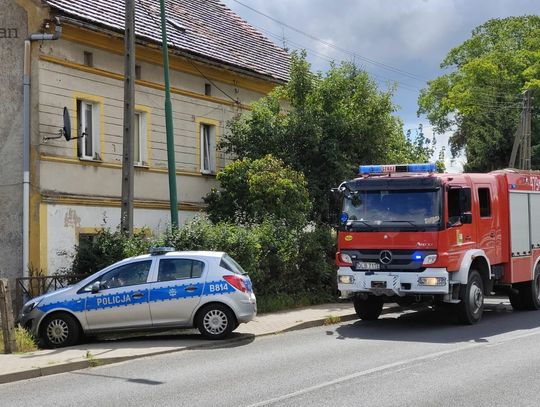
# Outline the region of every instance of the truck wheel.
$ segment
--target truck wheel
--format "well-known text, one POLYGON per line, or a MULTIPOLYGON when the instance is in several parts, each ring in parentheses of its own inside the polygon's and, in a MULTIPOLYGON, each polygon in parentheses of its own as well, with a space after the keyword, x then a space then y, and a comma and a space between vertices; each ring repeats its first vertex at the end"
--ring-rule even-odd
POLYGON ((360 319, 369 321, 373 320, 377 320, 380 315, 382 311, 384 302, 382 297, 374 296, 369 296, 367 299, 355 298, 353 302, 356 313, 360 319))
POLYGON ((537 266, 534 273, 534 277, 532 281, 519 284, 519 295, 522 306, 521 310, 522 309, 529 310, 535 310, 540 309, 540 267, 537 266))
POLYGON ((467 285, 462 285, 460 291, 460 296, 461 302, 457 304, 458 310, 458 318, 461 323, 471 325, 477 323, 482 317, 484 305, 483 282, 479 273, 475 270, 471 270, 469 274, 467 285))
MULTIPOLYGON (((521 293, 519 292, 517 293, 511 293, 509 294, 509 298, 511 305, 513 309, 518 311, 527 309, 526 308, 522 300, 521 293)), ((520 290, 516 286, 512 288, 520 290)))

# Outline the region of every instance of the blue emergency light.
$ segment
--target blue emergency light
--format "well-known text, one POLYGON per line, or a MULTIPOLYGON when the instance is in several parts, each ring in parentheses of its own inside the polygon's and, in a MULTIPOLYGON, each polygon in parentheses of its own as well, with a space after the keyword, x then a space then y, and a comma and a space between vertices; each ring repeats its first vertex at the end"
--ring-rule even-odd
POLYGON ((417 164, 410 164, 388 165, 365 165, 359 166, 359 173, 363 175, 368 174, 400 173, 407 172, 417 173, 420 172, 434 172, 436 169, 436 165, 433 163, 421 163, 417 164))

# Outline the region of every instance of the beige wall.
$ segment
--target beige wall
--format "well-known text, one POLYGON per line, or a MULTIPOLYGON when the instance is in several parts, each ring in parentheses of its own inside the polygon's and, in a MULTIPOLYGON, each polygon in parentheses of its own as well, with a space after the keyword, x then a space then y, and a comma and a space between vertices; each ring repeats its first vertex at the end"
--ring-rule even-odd
MULTIPOLYGON (((123 59, 121 55, 63 40, 42 46, 39 64, 39 117, 40 153, 43 159, 40 166, 40 188, 48 192, 95 196, 119 197, 121 192, 121 176, 123 105, 123 81, 103 74, 103 72, 119 74, 123 73, 123 59), (69 108, 72 121, 72 130, 76 135, 76 99, 86 97, 101 101, 103 115, 100 119, 101 133, 100 153, 103 163, 88 163, 77 158, 76 141, 54 140, 43 142, 43 137, 55 136, 62 124, 62 112, 64 105, 69 108), (82 69, 84 51, 92 52, 94 69, 87 72, 82 69), (61 157, 67 160, 53 160, 49 157, 61 157)), ((226 124, 237 112, 245 110, 225 103, 229 100, 213 86, 211 100, 176 93, 172 94, 174 126, 176 169, 182 174, 178 176, 179 201, 201 202, 201 198, 216 184, 214 177, 200 175, 200 152, 198 128, 198 121, 207 120, 217 124, 218 137, 226 131, 226 124)), ((136 85, 136 103, 148 110, 149 137, 147 147, 147 168, 137 168, 135 172, 135 199, 168 200, 166 144, 163 90, 151 87, 162 84, 163 70, 161 66, 138 61, 142 71, 141 79, 148 82, 150 86, 136 85)), ((171 87, 204 95, 205 78, 182 72, 171 71, 171 87)), ((244 104, 248 104, 260 98, 264 94, 241 88, 237 88, 226 83, 218 83, 219 87, 231 96, 236 97, 244 104)), ((223 166, 224 157, 218 153, 217 158, 218 169, 223 166)))

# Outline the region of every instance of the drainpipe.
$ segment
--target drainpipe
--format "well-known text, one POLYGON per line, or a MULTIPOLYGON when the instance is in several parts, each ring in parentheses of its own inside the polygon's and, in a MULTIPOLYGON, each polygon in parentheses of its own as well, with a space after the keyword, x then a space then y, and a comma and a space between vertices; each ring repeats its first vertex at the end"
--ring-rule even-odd
POLYGON ((23 84, 23 277, 28 277, 29 257, 29 224, 30 202, 30 95, 31 73, 31 41, 55 40, 59 39, 61 35, 62 29, 59 18, 55 17, 55 32, 51 34, 35 33, 30 35, 24 42, 23 84))

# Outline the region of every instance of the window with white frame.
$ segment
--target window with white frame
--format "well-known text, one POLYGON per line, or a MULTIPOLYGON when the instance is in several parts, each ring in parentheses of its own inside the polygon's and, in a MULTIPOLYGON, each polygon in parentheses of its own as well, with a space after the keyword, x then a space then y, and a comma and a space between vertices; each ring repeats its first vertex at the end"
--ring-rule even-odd
POLYGON ((142 166, 146 164, 146 137, 147 133, 146 114, 145 112, 135 112, 134 129, 133 133, 134 137, 133 143, 134 147, 134 165, 142 166))
POLYGON ((201 163, 201 172, 207 174, 212 174, 216 172, 216 147, 215 126, 210 124, 200 123, 201 163))
POLYGON ((99 108, 98 103, 81 100, 77 100, 77 107, 78 138, 78 157, 85 159, 99 159, 99 108))

